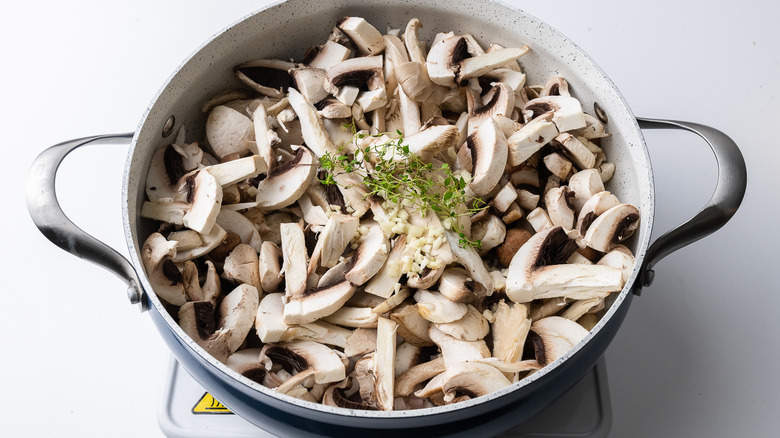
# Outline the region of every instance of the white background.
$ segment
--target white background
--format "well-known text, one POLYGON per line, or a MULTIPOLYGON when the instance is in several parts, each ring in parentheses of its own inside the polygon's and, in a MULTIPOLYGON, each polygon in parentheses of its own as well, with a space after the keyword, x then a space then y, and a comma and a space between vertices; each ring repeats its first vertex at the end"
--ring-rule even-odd
MULTIPOLYGON (((616 2, 592 0, 585 2, 514 2, 572 38, 610 75, 637 115, 696 121, 715 126, 732 136, 744 151, 749 171, 749 189, 738 215, 720 232, 676 253, 657 266, 655 284, 636 300, 606 357, 614 414, 613 436, 774 436, 780 427, 778 290, 777 221, 780 214, 776 170, 780 159, 778 139, 780 59, 779 3, 767 1, 692 1, 616 2)), ((50 145, 81 136, 133 131, 153 96, 177 65, 209 37, 267 2, 261 1, 92 1, 62 2, 49 0, 12 3, 0 16, 0 96, 3 204, 0 267, 2 274, 0 384, 0 434, 7 436, 160 436, 155 417, 169 355, 147 315, 127 303, 124 284, 109 273, 61 251, 45 240, 28 219, 23 197, 27 169, 35 155, 50 145)), ((125 254, 119 200, 126 146, 92 146, 76 152, 62 165, 58 187, 62 206, 75 222, 125 254)), ((683 133, 646 133, 656 177, 656 235, 693 215, 711 194, 716 174, 714 159, 704 144, 683 133)))

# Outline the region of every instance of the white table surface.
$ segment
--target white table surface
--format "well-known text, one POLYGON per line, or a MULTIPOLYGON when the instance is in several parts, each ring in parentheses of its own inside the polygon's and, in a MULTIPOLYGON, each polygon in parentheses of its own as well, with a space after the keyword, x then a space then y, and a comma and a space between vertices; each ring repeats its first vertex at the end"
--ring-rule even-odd
MULTIPOLYGON (((780 336, 776 223, 780 214, 776 170, 780 157, 777 133, 780 84, 780 34, 778 30, 779 3, 759 0, 703 2, 687 1, 624 2, 595 0, 584 2, 513 2, 562 31, 592 56, 617 84, 637 115, 696 121, 714 126, 731 135, 742 148, 749 170, 749 188, 740 212, 722 231, 670 256, 656 267, 656 283, 634 302, 627 319, 606 355, 614 416, 613 436, 775 436, 780 425, 780 356, 777 343, 780 336)), ((0 359, 0 434, 7 436, 159 436, 156 414, 169 354, 147 315, 127 303, 121 280, 54 247, 35 229, 26 212, 23 196, 27 170, 34 156, 51 144, 87 135, 133 131, 154 94, 177 65, 211 35, 266 3, 262 1, 93 1, 61 2, 45 0, 14 3, 0 14, 1 149, 5 153, 0 174, 6 202, 0 217, 3 233, 0 266, 3 280, 0 325, 3 349, 0 359)), ((62 206, 76 223, 124 253, 119 199, 126 146, 83 148, 63 163, 58 184, 62 206)), ((656 235, 693 215, 710 196, 716 174, 714 158, 702 143, 683 133, 646 133, 657 182, 656 235)))

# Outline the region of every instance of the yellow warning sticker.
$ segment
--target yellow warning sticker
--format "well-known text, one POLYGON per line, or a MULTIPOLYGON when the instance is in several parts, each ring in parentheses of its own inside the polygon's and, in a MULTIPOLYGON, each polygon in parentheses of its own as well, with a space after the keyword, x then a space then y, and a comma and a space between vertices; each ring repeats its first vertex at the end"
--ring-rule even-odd
POLYGON ((192 409, 192 414, 233 414, 230 410, 213 397, 210 393, 206 392, 199 400, 192 409))

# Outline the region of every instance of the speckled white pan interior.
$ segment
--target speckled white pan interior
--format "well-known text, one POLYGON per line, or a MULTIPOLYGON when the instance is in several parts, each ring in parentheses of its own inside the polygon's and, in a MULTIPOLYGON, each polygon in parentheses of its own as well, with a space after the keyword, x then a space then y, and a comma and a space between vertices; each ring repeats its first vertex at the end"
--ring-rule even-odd
MULTIPOLYGON (((124 219, 126 236, 133 264, 142 272, 139 254, 143 241, 153 229, 150 221, 141 220, 137 215, 144 200, 144 181, 153 150, 173 140, 162 138, 163 124, 173 114, 177 127, 185 123, 188 141, 202 140, 205 117, 199 108, 208 98, 223 90, 242 87, 233 75, 233 67, 246 61, 260 58, 301 59, 308 47, 324 43, 337 20, 344 16, 362 16, 381 31, 391 28, 404 28, 410 18, 417 17, 422 21, 421 40, 431 41, 437 32, 471 33, 485 48, 492 42, 508 47, 528 44, 533 51, 520 60, 529 84, 543 84, 550 76, 562 76, 569 82, 571 93, 581 101, 585 110, 593 115, 593 102, 599 102, 609 116, 608 130, 613 136, 602 143, 608 159, 616 164, 618 171, 606 187, 622 201, 636 205, 641 211, 641 226, 628 244, 637 256, 635 270, 621 295, 613 294, 612 306, 592 333, 565 357, 528 378, 493 394, 454 405, 416 411, 387 412, 359 411, 317 405, 280 395, 233 372, 209 356, 192 341, 188 341, 196 353, 208 358, 210 363, 247 385, 267 394, 313 409, 352 415, 382 417, 421 415, 468 407, 517 389, 540 377, 581 349, 611 316, 624 299, 636 277, 649 242, 653 215, 653 182, 649 159, 641 133, 629 108, 612 83, 587 55, 558 32, 536 18, 506 6, 481 0, 374 0, 360 1, 340 0, 329 2, 293 0, 270 7, 234 24, 197 50, 171 77, 148 109, 136 133, 126 168, 124 219)), ((184 339, 188 338, 163 308, 159 300, 154 295, 151 300, 177 335, 184 339)), ((148 281, 142 276, 145 291, 152 291, 148 281)))

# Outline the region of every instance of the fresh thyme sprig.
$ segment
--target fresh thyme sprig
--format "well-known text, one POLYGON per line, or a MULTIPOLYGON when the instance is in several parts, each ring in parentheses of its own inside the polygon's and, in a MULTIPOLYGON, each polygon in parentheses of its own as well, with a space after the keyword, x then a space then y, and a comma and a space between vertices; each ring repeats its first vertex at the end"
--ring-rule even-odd
POLYGON ((337 154, 327 153, 320 157, 320 164, 327 174, 319 181, 326 185, 338 184, 334 177, 340 174, 353 173, 361 177, 368 190, 367 196, 376 195, 393 204, 416 207, 424 216, 430 209, 443 219, 449 218, 452 229, 459 236, 459 246, 481 248, 481 240, 469 240, 458 223, 459 217, 473 214, 487 207, 486 203, 480 199, 473 199, 470 206, 466 194, 466 187, 469 181, 460 176, 454 174, 449 164, 443 162, 440 166, 423 161, 419 155, 410 152, 409 146, 403 144, 404 137, 402 132, 377 134, 370 136, 378 139, 384 137, 390 139, 385 141, 368 141, 366 146, 361 146, 367 134, 357 133, 354 121, 344 126, 351 129, 353 136, 349 142, 339 147, 337 154), (351 143, 355 148, 347 148, 351 143))

